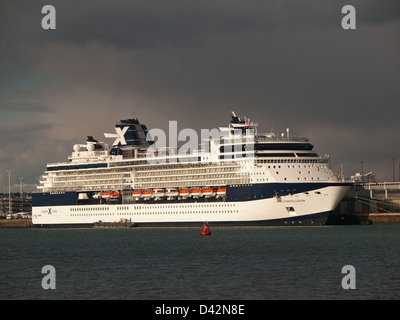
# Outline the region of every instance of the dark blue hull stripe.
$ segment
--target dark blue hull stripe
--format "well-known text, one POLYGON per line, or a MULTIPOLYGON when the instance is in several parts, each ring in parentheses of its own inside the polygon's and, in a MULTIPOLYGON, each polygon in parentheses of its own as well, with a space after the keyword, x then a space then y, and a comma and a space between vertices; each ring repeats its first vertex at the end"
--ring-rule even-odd
MULTIPOLYGON (((272 198, 278 195, 281 196, 285 196, 291 194, 296 194, 305 192, 309 192, 327 187, 335 187, 348 186, 353 185, 348 183, 308 182, 300 182, 298 183, 266 183, 241 185, 241 184, 227 186, 225 201, 230 202, 250 201, 255 200, 272 198)), ((32 194, 32 207, 49 206, 84 205, 79 203, 78 202, 78 192, 65 192, 61 193, 36 193, 32 194)), ((98 204, 99 200, 88 200, 86 204, 98 204)), ((194 201, 193 199, 187 200, 174 200, 177 202, 189 202, 194 201)), ((207 199, 208 202, 218 201, 218 199, 207 199)), ((88 196, 92 197, 95 192, 88 192, 88 196)), ((147 200, 146 203, 150 203, 147 200)))
POLYGON ((317 183, 319 182, 311 183, 300 182, 302 183, 269 183, 246 185, 231 185, 227 187, 226 200, 229 202, 246 201, 262 199, 266 199, 274 197, 278 194, 281 196, 285 196, 291 194, 295 194, 307 192, 328 187, 351 186, 347 183, 317 183))

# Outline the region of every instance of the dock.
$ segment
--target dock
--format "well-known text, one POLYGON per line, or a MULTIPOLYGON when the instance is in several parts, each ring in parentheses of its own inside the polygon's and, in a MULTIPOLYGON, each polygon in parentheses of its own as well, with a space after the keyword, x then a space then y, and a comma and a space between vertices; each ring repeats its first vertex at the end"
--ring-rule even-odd
POLYGON ((29 228, 34 227, 32 223, 32 219, 0 219, 0 228, 29 228))
POLYGON ((333 212, 328 216, 327 225, 400 225, 400 182, 385 182, 383 183, 355 183, 353 189, 349 191, 333 212))
POLYGON ((363 212, 343 213, 339 214, 335 212, 329 216, 327 221, 327 225, 400 225, 400 213, 383 213, 363 212))

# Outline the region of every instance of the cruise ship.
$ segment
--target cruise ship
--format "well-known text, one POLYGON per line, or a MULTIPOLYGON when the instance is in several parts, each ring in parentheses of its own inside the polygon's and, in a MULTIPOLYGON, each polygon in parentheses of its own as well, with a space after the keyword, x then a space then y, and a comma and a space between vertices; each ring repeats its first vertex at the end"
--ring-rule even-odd
POLYGON ((161 145, 166 139, 159 135, 156 141, 154 133, 161 132, 150 130, 137 119, 122 120, 115 125, 115 133, 104 133, 105 138, 114 139, 112 146, 88 136, 86 144, 76 144, 66 162, 48 163, 37 190, 32 196, 32 217, 34 226, 47 227, 89 227, 99 223, 121 223, 128 222, 138 226, 200 226, 206 221, 210 226, 225 225, 322 225, 344 196, 351 185, 338 180, 328 166, 329 156, 318 156, 308 138, 291 136, 289 130, 279 135, 272 133, 258 133, 258 124, 247 118, 240 119, 233 111, 228 126, 209 131, 210 135, 197 142, 195 148, 161 145))

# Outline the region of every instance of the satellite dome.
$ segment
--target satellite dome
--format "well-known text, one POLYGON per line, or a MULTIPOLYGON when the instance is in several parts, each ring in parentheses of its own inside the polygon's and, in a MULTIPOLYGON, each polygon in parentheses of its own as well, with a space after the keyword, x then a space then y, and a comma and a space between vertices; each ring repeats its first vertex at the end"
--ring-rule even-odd
POLYGON ((86 147, 88 151, 94 151, 95 149, 95 144, 93 143, 88 143, 86 147))

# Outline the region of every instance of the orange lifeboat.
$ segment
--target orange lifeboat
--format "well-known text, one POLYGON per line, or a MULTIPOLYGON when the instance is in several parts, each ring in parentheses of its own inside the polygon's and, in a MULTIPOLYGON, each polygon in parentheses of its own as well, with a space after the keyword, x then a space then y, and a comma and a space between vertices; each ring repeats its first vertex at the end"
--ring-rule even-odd
POLYGON ((108 191, 106 192, 102 192, 102 198, 118 198, 120 195, 120 193, 116 191, 108 191))
POLYGON ((202 189, 202 192, 204 196, 209 197, 215 196, 215 190, 212 188, 206 187, 202 189))
POLYGON ((193 188, 192 190, 191 188, 190 194, 194 197, 201 197, 203 193, 202 190, 203 189, 197 188, 193 188))
POLYGON ((142 193, 142 195, 144 199, 148 199, 152 197, 153 195, 153 190, 151 189, 147 190, 144 190, 142 193))
POLYGON ((183 197, 187 197, 190 196, 190 191, 187 189, 180 189, 179 195, 183 197))
POLYGON ((204 222, 203 226, 202 227, 202 231, 201 229, 200 235, 211 235, 211 232, 207 223, 208 222, 204 222))
POLYGON ((102 192, 102 194, 101 194, 103 198, 108 197, 112 196, 111 195, 111 193, 109 192, 102 192))
POLYGON ((218 187, 217 192, 217 196, 225 196, 226 194, 226 187, 218 187))
POLYGON ((133 190, 132 194, 135 199, 137 200, 141 198, 142 196, 142 190, 133 190))

